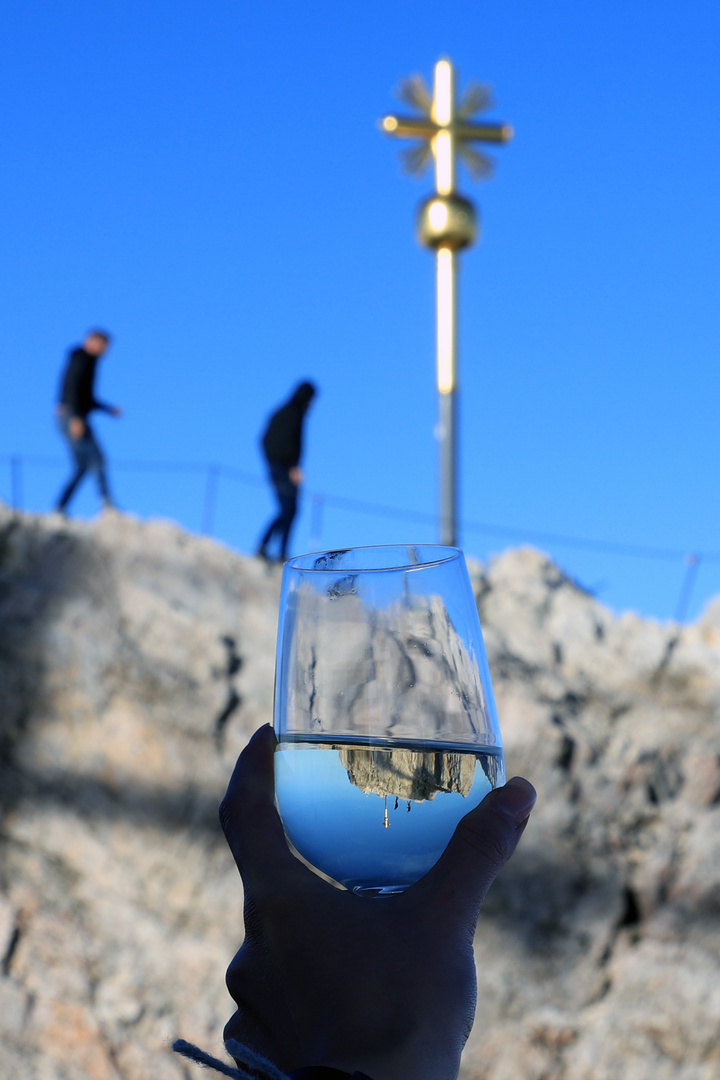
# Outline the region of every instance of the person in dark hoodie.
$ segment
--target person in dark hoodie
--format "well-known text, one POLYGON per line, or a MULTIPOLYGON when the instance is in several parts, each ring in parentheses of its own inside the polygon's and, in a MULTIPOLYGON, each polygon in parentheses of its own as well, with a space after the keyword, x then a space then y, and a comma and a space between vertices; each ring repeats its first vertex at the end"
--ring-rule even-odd
POLYGON ((303 480, 303 475, 299 465, 302 454, 303 423, 310 404, 317 391, 313 383, 305 381, 298 386, 289 400, 271 415, 262 438, 262 449, 269 468, 269 476, 279 504, 279 513, 269 524, 260 542, 257 553, 262 558, 269 559, 268 546, 275 535, 278 539, 278 560, 282 562, 286 558, 291 528, 296 515, 299 488, 303 480))
POLYGON ((88 419, 89 413, 95 410, 101 410, 115 417, 122 416, 120 408, 99 401, 94 395, 94 383, 98 361, 110 346, 110 335, 102 330, 95 329, 88 333, 82 345, 70 351, 61 384, 57 413, 60 429, 68 444, 74 463, 74 471, 58 498, 55 509, 61 513, 66 513, 67 507, 75 491, 87 472, 95 472, 103 506, 109 508, 114 506, 110 493, 106 471, 105 459, 88 419))

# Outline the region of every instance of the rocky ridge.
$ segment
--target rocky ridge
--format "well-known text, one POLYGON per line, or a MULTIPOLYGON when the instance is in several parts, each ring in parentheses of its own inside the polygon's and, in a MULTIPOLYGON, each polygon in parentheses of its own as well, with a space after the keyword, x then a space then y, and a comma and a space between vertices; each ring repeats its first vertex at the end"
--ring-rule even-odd
MULTIPOLYGON (((222 974, 241 937, 242 889, 217 827, 216 809, 237 754, 252 731, 270 717, 279 571, 166 523, 108 514, 94 524, 18 515, 0 507, 0 1044, 0 1080, 177 1080, 194 1074, 167 1050, 177 1033, 221 1055, 221 1029, 231 1010, 222 974)), ((692 626, 659 625, 628 613, 618 617, 576 586, 542 553, 523 548, 471 569, 495 686, 509 772, 527 774, 539 790, 539 805, 518 854, 492 888, 476 938, 479 992, 476 1024, 463 1060, 463 1080, 718 1080, 720 1060, 720 600, 692 626)))

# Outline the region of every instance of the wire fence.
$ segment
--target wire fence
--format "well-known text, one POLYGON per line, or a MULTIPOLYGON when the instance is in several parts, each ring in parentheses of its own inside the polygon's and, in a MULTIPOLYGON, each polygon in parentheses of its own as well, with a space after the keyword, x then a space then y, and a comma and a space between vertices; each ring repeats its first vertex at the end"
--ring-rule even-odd
MULTIPOLYGON (((521 528, 488 522, 462 519, 462 532, 496 537, 510 541, 573 549, 645 560, 658 560, 685 566, 674 616, 678 623, 685 621, 701 564, 720 564, 720 551, 695 551, 651 545, 641 545, 521 528)), ((216 463, 131 461, 113 460, 113 470, 204 476, 202 500, 201 532, 213 536, 221 479, 257 488, 266 487, 266 478, 232 467, 216 463)), ((310 531, 313 547, 322 547, 323 514, 326 508, 345 510, 374 517, 433 525, 437 520, 434 514, 391 506, 305 489, 305 495, 310 501, 310 531)), ((0 461, 9 468, 10 504, 16 510, 24 509, 24 478, 28 468, 63 468, 66 464, 65 458, 45 456, 11 454, 0 456, 0 461)))

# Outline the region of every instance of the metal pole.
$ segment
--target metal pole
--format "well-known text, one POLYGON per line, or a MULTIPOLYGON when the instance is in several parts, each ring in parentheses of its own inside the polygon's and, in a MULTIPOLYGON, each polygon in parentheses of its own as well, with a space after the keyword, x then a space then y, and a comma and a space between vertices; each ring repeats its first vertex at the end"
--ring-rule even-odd
POLYGON ((432 94, 419 75, 403 82, 401 96, 415 111, 415 115, 387 115, 381 122, 382 130, 391 136, 420 140, 420 146, 412 148, 405 160, 411 171, 421 172, 431 155, 434 160, 436 192, 420 204, 418 218, 418 236, 421 244, 437 252, 437 368, 439 399, 439 530, 441 543, 454 546, 458 544, 458 461, 457 298, 458 253, 475 242, 478 230, 474 205, 457 191, 457 158, 461 155, 477 179, 491 173, 491 161, 473 145, 479 142, 504 143, 512 138, 512 128, 508 124, 472 122, 469 118, 491 105, 490 89, 476 84, 456 103, 454 67, 446 57, 435 65, 432 94))
POLYGON ((17 456, 11 456, 11 504, 14 510, 21 510, 23 501, 22 482, 22 459, 17 456))
POLYGON ((675 614, 675 621, 678 623, 683 623, 686 617, 689 606, 693 588, 702 556, 690 553, 685 559, 686 570, 684 575, 680 593, 675 614))
POLYGON ((440 544, 456 546, 458 542, 457 417, 457 295, 458 255, 448 247, 440 247, 437 252, 437 380, 439 399, 439 506, 440 544))

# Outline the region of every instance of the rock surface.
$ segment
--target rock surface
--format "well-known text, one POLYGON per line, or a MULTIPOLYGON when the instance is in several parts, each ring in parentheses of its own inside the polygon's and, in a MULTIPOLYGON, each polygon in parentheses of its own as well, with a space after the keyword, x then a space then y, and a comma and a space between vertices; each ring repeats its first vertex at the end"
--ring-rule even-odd
MULTIPOLYGON (((169 1053, 168 1042, 178 1034, 221 1056, 221 1028, 233 1008, 224 987, 224 969, 241 940, 241 887, 220 835, 216 810, 238 751, 271 710, 279 571, 167 524, 110 514, 91 524, 15 515, 0 507, 0 1045, 0 1080, 173 1080, 201 1074, 169 1053)), ((472 569, 503 730, 509 774, 520 771, 534 781, 541 798, 522 847, 490 892, 476 939, 479 984, 478 1017, 462 1063, 466 1080, 718 1080, 720 1065, 720 600, 692 626, 659 625, 630 614, 616 616, 573 584, 543 554, 524 548, 472 569)))
MULTIPOLYGON (((407 749, 381 749, 369 750, 363 747, 348 747, 342 744, 337 747, 341 763, 346 770, 349 782, 366 793, 403 800, 421 802, 434 799, 439 792, 462 794, 464 798, 470 793, 475 773, 475 759, 464 754, 419 752, 407 749)), ((498 782, 496 771, 492 787, 498 782)))

